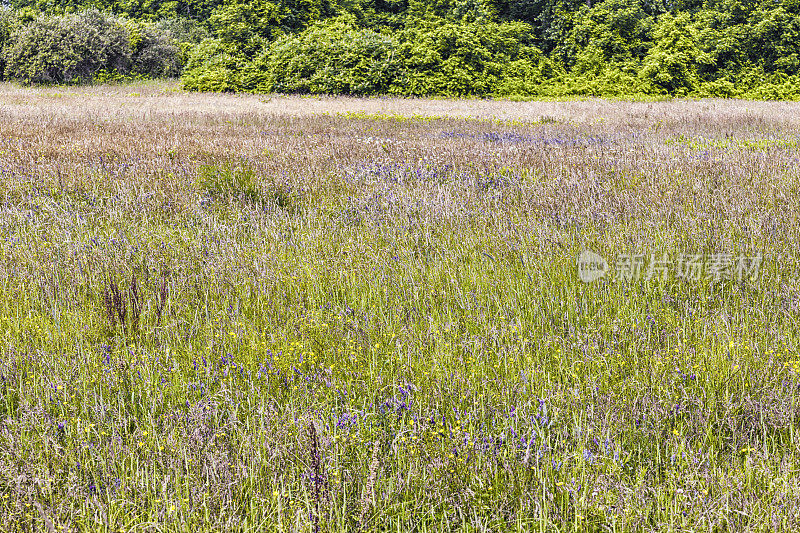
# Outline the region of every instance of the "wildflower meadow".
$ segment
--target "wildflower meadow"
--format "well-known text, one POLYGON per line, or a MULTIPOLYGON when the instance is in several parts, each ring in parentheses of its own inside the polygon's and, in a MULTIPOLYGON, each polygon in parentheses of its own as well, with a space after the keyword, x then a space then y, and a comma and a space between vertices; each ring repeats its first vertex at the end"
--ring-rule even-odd
POLYGON ((111 86, 28 88, 0 86, 0 530, 24 532, 369 531, 796 531, 800 526, 800 261, 800 103, 723 100, 513 102, 509 101, 321 98, 183 93, 174 82, 141 82, 111 86))

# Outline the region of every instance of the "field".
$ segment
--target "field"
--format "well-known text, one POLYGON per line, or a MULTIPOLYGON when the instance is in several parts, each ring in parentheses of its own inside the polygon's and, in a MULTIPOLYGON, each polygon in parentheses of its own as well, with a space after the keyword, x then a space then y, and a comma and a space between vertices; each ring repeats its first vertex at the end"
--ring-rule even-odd
POLYGON ((0 531, 795 531, 800 529, 800 104, 718 100, 526 102, 269 97, 185 94, 167 82, 88 88, 27 89, 0 86, 0 531))

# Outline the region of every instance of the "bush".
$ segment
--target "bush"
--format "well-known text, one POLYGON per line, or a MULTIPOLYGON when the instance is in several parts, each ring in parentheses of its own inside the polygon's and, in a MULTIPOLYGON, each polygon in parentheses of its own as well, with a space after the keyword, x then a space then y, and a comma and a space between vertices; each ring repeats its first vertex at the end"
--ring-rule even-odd
POLYGON ((183 87, 188 90, 208 92, 233 92, 242 90, 242 70, 247 63, 247 59, 226 43, 218 39, 208 38, 195 47, 191 53, 181 78, 183 87))
POLYGON ((187 63, 189 55, 195 46, 211 36, 209 32, 195 21, 184 18, 171 18, 167 19, 163 19, 153 24, 152 28, 157 34, 161 34, 167 37, 177 45, 180 53, 179 60, 181 67, 187 63))
POLYGON ((738 75, 736 96, 746 98, 765 100, 782 100, 797 99, 800 94, 800 77, 796 75, 788 75, 782 72, 765 72, 761 66, 745 68, 738 75))
POLYGON ((606 60, 605 54, 602 50, 589 46, 578 55, 576 63, 572 69, 561 77, 555 94, 551 93, 550 96, 611 96, 615 97, 654 94, 660 94, 661 91, 654 87, 646 80, 642 80, 638 74, 639 62, 635 60, 630 60, 626 62, 614 62, 606 60))
POLYGON ((17 18, 11 10, 0 8, 0 81, 4 80, 6 67, 4 49, 11 44, 11 37, 17 24, 17 18))
POLYGON ((178 39, 189 41, 205 34, 193 23, 174 19, 153 24, 127 20, 95 10, 88 10, 75 14, 59 16, 34 15, 23 21, 23 9, 14 17, 6 12, 0 12, 0 46, 6 45, 0 58, 5 58, 5 64, 0 63, 6 76, 26 84, 37 83, 66 83, 139 78, 144 77, 173 77, 179 75, 189 47, 194 46, 190 41, 181 43, 178 39))
POLYGON ((395 94, 419 96, 433 95, 454 96, 479 95, 491 95, 503 90, 503 82, 507 69, 532 71, 539 62, 540 52, 530 44, 530 26, 523 23, 473 23, 433 22, 408 29, 400 35, 401 43, 399 50, 402 60, 402 76, 398 77, 390 92, 395 94), (515 63, 520 60, 528 60, 522 63, 515 63))
POLYGON ((548 86, 553 78, 560 72, 554 63, 540 52, 531 52, 528 57, 512 61, 506 64, 501 77, 494 91, 495 96, 515 96, 522 97, 534 95, 549 95, 548 86))
POLYGON ((141 32, 141 36, 133 50, 132 67, 134 72, 157 78, 175 77, 181 73, 181 50, 176 41, 166 32, 159 32, 153 26, 147 25, 141 32))
POLYGON ((299 35, 280 38, 262 51, 254 60, 250 61, 227 41, 216 39, 206 40, 192 52, 182 78, 185 89, 206 91, 233 91, 360 95, 391 94, 409 96, 442 95, 452 96, 475 95, 522 95, 535 93, 535 88, 551 75, 554 65, 529 43, 529 25, 520 23, 485 24, 441 21, 405 30, 395 37, 356 27, 350 18, 337 18, 314 24, 299 35))
POLYGON ((700 89, 700 96, 705 97, 730 98, 737 96, 736 87, 734 83, 726 79, 720 79, 703 84, 700 89))
POLYGON ((5 53, 6 60, 5 73, 7 77, 18 80, 26 84, 37 83, 65 83, 90 80, 101 70, 128 72, 131 62, 128 33, 119 19, 95 10, 91 10, 75 15, 40 17, 14 30, 5 53))
POLYGON ((752 60, 762 65, 766 72, 777 71, 787 73, 797 73, 800 69, 800 16, 786 12, 783 6, 779 6, 769 11, 756 11, 752 16, 751 30, 749 34, 749 49, 752 60))
POLYGON ((388 92, 402 66, 397 54, 397 43, 395 39, 367 30, 358 30, 341 20, 333 19, 313 26, 298 36, 281 39, 272 45, 260 62, 270 73, 272 90, 287 93, 297 93, 366 95, 388 92))

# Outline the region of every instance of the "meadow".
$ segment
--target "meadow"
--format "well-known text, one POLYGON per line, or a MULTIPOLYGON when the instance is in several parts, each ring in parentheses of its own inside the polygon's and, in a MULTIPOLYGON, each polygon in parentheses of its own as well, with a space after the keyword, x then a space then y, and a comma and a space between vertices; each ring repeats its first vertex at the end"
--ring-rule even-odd
POLYGON ((87 88, 26 88, 0 83, 0 531, 324 531, 795 531, 800 529, 800 261, 800 104, 728 100, 511 102, 507 101, 316 98, 187 94, 165 82, 87 88), (608 261, 606 276, 581 282, 577 260, 587 249, 608 261))

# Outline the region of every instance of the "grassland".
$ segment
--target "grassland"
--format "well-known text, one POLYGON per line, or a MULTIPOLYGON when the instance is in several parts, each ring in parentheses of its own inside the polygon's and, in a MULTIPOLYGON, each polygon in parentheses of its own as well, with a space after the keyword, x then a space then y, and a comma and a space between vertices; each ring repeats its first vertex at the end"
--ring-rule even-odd
POLYGON ((0 530, 17 531, 793 531, 800 528, 800 393, 798 342, 800 306, 800 104, 733 101, 625 102, 621 101, 521 102, 263 97, 183 94, 170 84, 147 84, 98 88, 32 89, 0 86, 0 530), (718 257, 763 256, 759 270, 740 276, 708 266, 693 280, 675 275, 612 277, 623 254, 718 257), (612 273, 592 284, 579 281, 576 260, 587 248, 608 259, 612 273))

